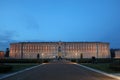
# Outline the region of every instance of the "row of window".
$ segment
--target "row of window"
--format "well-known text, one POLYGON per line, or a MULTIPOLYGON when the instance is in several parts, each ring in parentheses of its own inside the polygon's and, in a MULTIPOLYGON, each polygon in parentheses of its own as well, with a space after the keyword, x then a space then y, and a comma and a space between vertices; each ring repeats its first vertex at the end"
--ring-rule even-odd
MULTIPOLYGON (((49 49, 53 50, 54 49, 58 49, 58 47, 50 47, 46 46, 42 47, 38 47, 34 46, 33 48, 33 46, 29 46, 28 48, 28 46, 24 46, 23 49, 38 49, 42 50, 47 49, 45 50, 49 49)), ((70 46, 66 47, 63 47, 60 49, 64 49, 62 50, 67 49, 95 49, 98 48, 96 46, 92 47, 88 47, 90 46, 86 47, 85 46, 83 47, 75 47, 70 46)), ((17 49, 21 50, 22 48, 18 46, 14 47, 9 48, 11 49, 17 49)), ((107 49, 109 47, 106 46, 104 47, 98 47, 100 49, 107 49)))
MULTIPOLYGON (((88 52, 94 52, 98 51, 95 49, 92 50, 88 49, 90 50, 84 49, 82 50, 64 50, 61 52, 77 52, 75 51, 80 52, 82 51, 85 52, 83 51, 88 52)), ((23 52, 59 52, 56 50, 23 50, 23 52)), ((21 50, 13 50, 9 51, 12 53, 16 52, 20 52, 21 54, 21 50)), ((100 52, 106 52, 107 51, 108 53, 108 50, 104 49, 105 50, 98 50, 100 52)))
MULTIPOLYGON (((32 57, 37 58, 37 54, 30 53, 28 54, 29 53, 24 53, 23 56, 23 58, 28 58, 26 57, 31 58, 32 57)), ((62 54, 66 57, 78 57, 79 59, 80 55, 80 54, 75 55, 77 54, 76 53, 73 53, 69 54, 62 54)), ((42 54, 44 55, 40 54, 40 58, 44 57, 42 58, 46 57, 51 58, 49 57, 54 57, 58 54, 50 54, 52 55, 48 54, 42 54)), ((90 53, 82 53, 84 57, 92 57, 93 55, 96 56, 96 53, 88 54, 90 53)), ((102 53, 104 54, 99 54, 98 57, 105 57, 109 54, 102 53)), ((17 57, 21 58, 21 55, 19 54, 15 54, 14 57, 19 58, 17 57)))

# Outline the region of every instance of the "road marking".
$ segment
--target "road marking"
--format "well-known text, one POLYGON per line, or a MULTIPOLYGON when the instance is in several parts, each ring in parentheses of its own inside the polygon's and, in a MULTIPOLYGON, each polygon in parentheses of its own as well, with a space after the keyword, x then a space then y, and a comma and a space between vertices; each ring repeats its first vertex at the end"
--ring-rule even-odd
POLYGON ((1 79, 2 79, 12 76, 16 74, 21 73, 25 71, 27 71, 40 66, 44 65, 46 63, 44 63, 42 64, 28 68, 25 69, 20 71, 8 74, 1 77, 0 78, 1 79))
POLYGON ((75 65, 83 67, 92 71, 105 75, 116 79, 120 80, 120 77, 106 73, 99 70, 94 69, 80 64, 75 64, 75 65))

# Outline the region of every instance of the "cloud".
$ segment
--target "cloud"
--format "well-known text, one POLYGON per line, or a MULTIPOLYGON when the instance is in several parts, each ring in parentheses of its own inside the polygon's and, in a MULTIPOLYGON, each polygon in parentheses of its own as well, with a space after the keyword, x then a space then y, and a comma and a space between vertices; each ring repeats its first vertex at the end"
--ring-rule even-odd
POLYGON ((16 35, 14 31, 2 30, 0 30, 0 50, 4 50, 9 47, 9 43, 16 41, 12 39, 16 36, 16 35))

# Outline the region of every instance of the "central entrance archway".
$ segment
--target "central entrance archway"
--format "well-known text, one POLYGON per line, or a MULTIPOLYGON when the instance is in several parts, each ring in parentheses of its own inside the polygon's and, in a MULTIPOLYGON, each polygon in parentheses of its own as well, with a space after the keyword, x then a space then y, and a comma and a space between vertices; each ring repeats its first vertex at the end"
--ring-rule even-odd
POLYGON ((61 46, 59 46, 58 49, 58 59, 62 59, 62 55, 61 46))

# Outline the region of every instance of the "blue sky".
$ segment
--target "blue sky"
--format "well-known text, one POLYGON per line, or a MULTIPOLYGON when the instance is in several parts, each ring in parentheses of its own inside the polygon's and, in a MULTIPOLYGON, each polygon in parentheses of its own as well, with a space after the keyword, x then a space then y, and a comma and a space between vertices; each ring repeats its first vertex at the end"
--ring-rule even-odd
POLYGON ((10 42, 29 41, 79 41, 89 41, 110 42, 111 46, 111 48, 120 48, 120 36, 119 38, 120 30, 120 5, 120 0, 0 0, 0 46, 0 50, 4 50, 8 46, 10 42))

